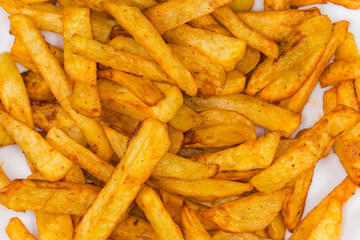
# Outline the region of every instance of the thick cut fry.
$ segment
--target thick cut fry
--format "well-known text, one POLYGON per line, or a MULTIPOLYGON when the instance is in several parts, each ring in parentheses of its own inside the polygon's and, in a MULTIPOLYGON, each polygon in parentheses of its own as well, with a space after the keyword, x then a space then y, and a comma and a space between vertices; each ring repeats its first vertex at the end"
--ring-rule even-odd
POLYGON ((129 137, 126 136, 120 133, 109 127, 105 126, 103 126, 105 133, 111 144, 114 151, 119 158, 123 158, 122 157, 125 152, 127 148, 128 140, 129 142, 129 137))
POLYGON ((94 202, 82 219, 77 228, 74 239, 105 239, 109 236, 124 213, 134 199, 144 183, 150 175, 153 169, 169 148, 170 143, 165 124, 155 119, 146 119, 135 131, 129 142, 127 151, 126 151, 111 177, 94 202))
POLYGON ((214 179, 231 180, 244 182, 248 182, 251 178, 260 172, 262 171, 260 170, 257 169, 253 170, 240 172, 236 171, 229 171, 219 172, 214 176, 213 177, 214 179))
POLYGON ((190 46, 196 48, 209 57, 215 61, 221 63, 224 67, 225 71, 230 71, 234 69, 236 62, 240 60, 244 56, 246 46, 245 42, 236 38, 220 34, 206 30, 191 27, 187 25, 182 25, 170 31, 166 32, 163 36, 166 41, 170 43, 178 44, 184 46, 190 46))
POLYGON ((332 111, 338 105, 337 102, 337 91, 336 87, 333 87, 324 92, 323 97, 323 109, 324 115, 326 115, 332 111))
POLYGON ((48 84, 47 83, 40 74, 35 73, 31 71, 27 71, 22 73, 22 77, 30 100, 39 101, 46 101, 51 102, 56 100, 51 91, 48 84))
POLYGON ((6 186, 10 183, 10 181, 6 174, 0 166, 0 189, 6 186))
POLYGON ((36 240, 36 239, 26 228, 19 218, 15 217, 13 218, 11 218, 9 223, 6 229, 6 231, 8 235, 11 240, 36 240))
POLYGON ((221 147, 230 146, 241 143, 247 140, 252 140, 256 138, 255 128, 252 124, 247 118, 240 114, 236 112, 213 108, 202 112, 201 111, 200 115, 204 120, 204 124, 189 131, 185 133, 184 138, 183 148, 202 148, 221 147))
POLYGON ((245 41, 248 45, 254 48, 263 53, 270 58, 275 58, 279 55, 279 50, 278 46, 274 41, 270 40, 259 33, 253 30, 244 23, 228 6, 226 6, 214 12, 213 16, 221 23, 236 37, 240 39, 245 41))
POLYGON ((335 61, 340 60, 348 60, 360 58, 360 54, 355 41, 353 34, 352 34, 348 32, 347 31, 345 39, 338 47, 335 52, 335 61))
POLYGON ((325 4, 327 3, 326 0, 292 0, 291 3, 291 8, 297 8, 306 6, 310 5, 319 4, 325 4))
POLYGON ((340 21, 335 24, 331 37, 327 44, 323 55, 314 71, 295 95, 291 97, 280 102, 279 105, 283 107, 298 113, 301 113, 311 94, 317 83, 320 76, 329 62, 335 51, 338 47, 340 47, 345 38, 349 22, 345 21, 340 21))
POLYGON ((98 89, 103 106, 117 112, 125 114, 140 121, 145 119, 147 117, 155 118, 160 120, 164 122, 168 122, 174 117, 176 113, 183 103, 183 99, 181 91, 175 86, 163 83, 154 83, 155 86, 159 88, 162 93, 164 94, 165 98, 160 101, 156 106, 150 107, 144 103, 139 99, 132 93, 123 87, 116 83, 111 81, 105 80, 101 80, 98 84, 98 89))
POLYGON ((96 62, 90 60, 72 53, 71 48, 71 37, 75 34, 79 34, 92 40, 92 33, 90 21, 90 11, 89 9, 74 7, 65 7, 63 10, 63 14, 62 21, 63 19, 64 52, 64 69, 67 75, 75 84, 73 89, 72 104, 75 110, 91 118, 99 118, 102 114, 99 96, 97 90, 97 78, 96 73, 97 69, 96 62))
POLYGON ((344 105, 352 108, 355 110, 359 111, 359 106, 357 100, 355 90, 354 83, 355 82, 352 80, 342 82, 336 87, 337 91, 337 104, 340 105, 344 105))
POLYGON ((223 180, 213 179, 208 179, 192 181, 187 181, 176 179, 168 179, 162 178, 164 179, 148 181, 151 185, 155 187, 163 190, 173 194, 178 194, 182 196, 187 197, 193 198, 200 201, 210 201, 219 198, 234 196, 240 195, 245 192, 251 191, 254 188, 249 184, 223 180), (210 193, 209 189, 213 189, 210 193))
POLYGON ((115 240, 123 240, 140 239, 157 240, 158 238, 155 232, 150 223, 146 220, 142 218, 134 216, 129 216, 127 219, 117 225, 113 231, 110 237, 110 239, 115 240))
POLYGON ((71 240, 73 235, 73 225, 72 220, 70 215, 64 215, 49 213, 39 212, 35 212, 37 226, 38 228, 39 240, 45 240, 49 239, 54 240, 58 239, 61 240, 71 240))
POLYGON ((171 143, 170 149, 168 151, 169 153, 176 154, 180 149, 182 145, 184 138, 184 134, 180 131, 169 125, 168 126, 168 130, 171 143))
POLYGON ((230 94, 232 95, 220 96, 199 96, 195 98, 184 98, 185 104, 197 111, 201 111, 212 108, 218 108, 228 110, 236 111, 249 118, 252 123, 262 126, 272 131, 279 130, 283 132, 285 137, 288 137, 296 130, 300 123, 301 119, 301 115, 266 102, 254 97, 241 94, 230 94))
POLYGON ((19 122, 9 115, 1 111, 0 112, 0 123, 2 126, 16 143, 17 143, 33 166, 49 181, 55 181, 59 180, 64 177, 67 172, 71 167, 73 165, 71 161, 64 156, 53 148, 35 131, 29 128, 25 125, 19 122))
POLYGON ((180 130, 182 132, 186 132, 191 129, 196 127, 202 125, 204 122, 201 116, 186 105, 182 105, 179 109, 175 115, 168 123, 173 127, 176 129, 180 130))
POLYGON ((145 214, 148 220, 149 220, 157 235, 158 239, 163 240, 168 239, 173 240, 180 239, 178 240, 184 239, 179 227, 175 224, 170 215, 166 210, 160 198, 154 190, 147 186, 145 186, 139 193, 135 200, 137 204, 145 214))
POLYGON ((231 36, 231 33, 224 27, 218 22, 216 20, 211 14, 207 14, 209 15, 205 15, 192 20, 193 21, 188 22, 189 25, 196 28, 199 28, 207 30, 221 34, 229 36, 231 36))
POLYGON ((276 101, 282 100, 291 97, 298 91, 315 69, 325 50, 326 45, 330 38, 332 31, 332 25, 330 19, 326 16, 319 16, 310 19, 298 26, 289 38, 289 43, 284 48, 281 54, 281 58, 274 60, 267 59, 255 69, 245 91, 247 94, 252 95, 260 91, 257 96, 263 100, 276 101))
POLYGON ((273 160, 278 146, 280 141, 281 134, 277 131, 278 132, 271 132, 266 135, 261 137, 256 140, 250 140, 236 147, 231 148, 218 152, 199 155, 192 157, 192 159, 198 162, 206 164, 215 164, 219 165, 219 171, 246 171, 254 169, 266 168, 266 167, 270 166, 273 160))
POLYGON ((292 235, 289 240, 298 240, 307 239, 312 230, 316 227, 321 219, 322 219, 331 199, 339 201, 343 206, 351 196, 355 193, 356 189, 356 185, 351 182, 350 178, 346 177, 343 181, 318 204, 315 208, 310 211, 306 217, 302 220, 300 224, 296 229, 296 230, 292 235))
POLYGON ((171 0, 158 4, 145 10, 144 14, 150 21, 161 35, 167 31, 168 31, 184 24, 194 19, 211 13, 217 9, 228 4, 232 2, 231 0, 184 0, 186 1, 178 0, 171 0))
MULTIPOLYGON (((143 10, 157 4, 156 0, 114 0, 116 1, 111 1, 120 4, 128 5, 131 6, 139 8, 141 10, 143 10)), ((106 11, 106 8, 103 6, 105 1, 101 0, 75 0, 75 2, 82 5, 82 6, 86 6, 91 8, 95 10, 95 11, 99 11, 101 12, 106 11)))
POLYGON ((155 28, 151 23, 141 12, 138 8, 110 2, 105 2, 104 6, 116 19, 122 27, 134 37, 137 42, 144 46, 146 50, 169 76, 175 81, 177 85, 189 95, 194 97, 197 93, 197 86, 195 81, 191 74, 184 66, 171 49, 157 32, 155 28), (133 27, 136 24, 137 28, 133 27))
POLYGON ((232 10, 236 12, 241 11, 250 11, 254 3, 254 0, 234 0, 229 6, 232 10))
POLYGON ((304 211, 305 203, 307 196, 312 180, 313 176, 314 168, 310 168, 304 172, 295 180, 294 189, 288 198, 284 203, 284 205, 282 209, 282 213, 284 217, 284 221, 287 229, 292 232, 298 225, 302 217, 304 211))
POLYGON ((253 233, 229 233, 219 230, 213 235, 212 239, 215 240, 270 240, 269 238, 265 238, 259 237, 257 235, 253 233))
POLYGON ((232 232, 250 232, 264 229, 277 215, 281 209, 283 203, 291 189, 287 188, 283 189, 268 195, 262 193, 258 193, 227 203, 206 211, 203 214, 204 218, 212 221, 219 225, 222 230, 232 232))
POLYGON ((108 42, 107 45, 109 45, 113 47, 122 51, 128 52, 142 57, 146 59, 154 61, 154 60, 145 49, 142 45, 141 45, 134 39, 130 36, 117 36, 117 37, 108 42))
POLYGON ((358 1, 354 0, 328 0, 328 1, 338 5, 340 5, 346 8, 351 9, 359 9, 360 7, 360 3, 358 1))
POLYGON ((286 228, 284 223, 284 219, 281 213, 279 213, 271 222, 267 228, 267 232, 268 232, 270 238, 276 240, 282 240, 285 238, 286 228))
POLYGON ((26 90, 23 80, 15 64, 12 62, 8 53, 4 53, 0 55, 0 66, 1 64, 0 73, 0 98, 3 105, 7 113, 12 116, 16 119, 29 127, 29 128, 34 129, 34 126, 29 99, 26 90))
POLYGON ((238 71, 244 75, 248 73, 254 69, 259 62, 260 60, 260 52, 249 46, 247 46, 246 49, 244 56, 240 61, 238 61, 235 67, 238 71))
POLYGON ((89 184, 81 184, 61 182, 52 183, 39 180, 27 180, 24 179, 20 180, 14 180, 10 182, 10 184, 0 190, 0 202, 8 208, 17 211, 22 211, 29 210, 61 214, 65 214, 81 216, 83 215, 99 193, 100 188, 89 184))
POLYGON ((353 60, 339 60, 332 63, 327 67, 319 79, 321 87, 333 86, 337 86, 340 82, 360 77, 360 59, 355 59, 353 60))
POLYGON ((163 95, 159 89, 148 79, 144 77, 140 77, 125 73, 119 70, 112 69, 103 70, 98 72, 98 77, 108 79, 113 81, 121 85, 136 95, 141 101, 150 106, 155 106, 163 97, 163 95))
POLYGON ((181 217, 182 221, 181 224, 184 235, 184 239, 187 240, 210 240, 212 239, 210 234, 205 230, 203 225, 202 225, 200 220, 194 211, 188 206, 187 207, 186 202, 182 208, 181 217))
POLYGON ((345 106, 339 106, 317 122, 313 127, 300 137, 298 141, 281 156, 277 159, 273 165, 252 178, 251 183, 252 185, 262 192, 270 193, 282 188, 289 182, 298 176, 303 172, 315 165, 317 161, 324 157, 324 153, 328 153, 336 137, 344 131, 351 127, 358 122, 360 117, 359 113, 345 106), (276 178, 272 177, 276 175, 276 178))
POLYGON ((265 0, 264 3, 264 7, 265 11, 281 11, 290 9, 290 5, 292 1, 293 0, 265 0))

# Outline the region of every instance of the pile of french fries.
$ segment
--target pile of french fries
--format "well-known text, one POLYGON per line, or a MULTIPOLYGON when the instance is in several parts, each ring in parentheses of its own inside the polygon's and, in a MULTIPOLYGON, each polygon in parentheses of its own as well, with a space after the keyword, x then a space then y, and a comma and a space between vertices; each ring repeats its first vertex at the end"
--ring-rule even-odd
MULTIPOLYGON (((32 174, 25 179, 10 180, 0 167, 0 204, 16 211, 35 211, 39 239, 116 240, 150 239, 223 240, 242 239, 247 240, 284 239, 286 230, 293 232, 290 240, 340 239, 343 206, 360 184, 360 55, 352 34, 347 31, 350 22, 344 21, 333 23, 316 8, 301 10, 295 8, 315 4, 325 4, 326 0, 264 0, 265 11, 250 11, 254 2, 247 0, 0 0, 0 6, 10 14, 10 33, 16 37, 11 52, 0 54, 0 147, 16 143, 23 151, 32 174), (316 163, 328 155, 332 145, 348 176, 306 216, 302 216, 316 163), (322 87, 333 86, 324 93, 324 116, 312 127, 299 132, 295 138, 289 138, 300 125, 302 112, 318 80, 322 87), (64 49, 46 43, 40 29, 60 34, 64 37, 64 49), (265 136, 256 136, 255 125, 266 128, 265 136), (20 74, 14 62, 21 64, 29 70, 20 74), (327 66, 334 54, 334 62, 327 66)), ((11 240, 35 239, 18 218, 12 218, 6 229, 11 240)), ((360 8, 359 0, 329 1, 353 9, 360 8)))

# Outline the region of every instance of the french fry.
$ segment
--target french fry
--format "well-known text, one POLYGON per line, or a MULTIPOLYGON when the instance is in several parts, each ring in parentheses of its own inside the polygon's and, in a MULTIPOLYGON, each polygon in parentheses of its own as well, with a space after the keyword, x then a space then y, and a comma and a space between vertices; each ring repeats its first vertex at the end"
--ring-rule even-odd
POLYGON ((8 235, 11 240, 36 240, 36 239, 26 228, 19 218, 15 217, 13 218, 11 218, 9 223, 6 229, 6 231, 8 235))
POLYGON ((228 6, 225 6, 211 14, 221 23, 236 37, 246 42, 250 46, 258 50, 263 53, 270 58, 276 58, 279 53, 279 49, 277 44, 273 41, 268 39, 259 33, 253 30, 246 25, 228 6))
POLYGON ((180 149, 182 145, 184 138, 184 134, 180 131, 169 125, 168 126, 168 130, 171 143, 170 149, 168 151, 169 153, 176 154, 180 149))
POLYGON ((87 182, 87 180, 83 173, 82 169, 78 166, 77 165, 73 165, 71 169, 69 170, 64 178, 64 181, 67 182, 79 183, 86 184, 87 182))
POLYGON ((122 27, 134 37, 137 42, 144 46, 146 50, 169 76, 171 78, 175 81, 177 85, 189 95, 194 97, 197 93, 197 86, 195 81, 190 73, 179 60, 168 45, 167 45, 151 23, 141 12, 138 8, 110 2, 105 2, 104 6, 116 19, 122 27), (135 24, 140 27, 134 28, 135 24))
POLYGON ((232 10, 236 12, 241 11, 250 11, 254 3, 254 1, 252 0, 234 0, 229 6, 232 10))
POLYGON ((73 215, 82 216, 97 196, 101 188, 88 184, 81 184, 61 182, 57 182, 53 183, 39 180, 30 180, 22 179, 20 180, 14 180, 10 182, 10 184, 0 190, 0 202, 8 208, 17 211, 31 210, 52 213, 73 215))
POLYGON ((324 115, 326 115, 332 111, 338 105, 337 102, 337 91, 336 86, 325 91, 323 95, 323 109, 324 115))
POLYGON ((260 52, 249 46, 247 46, 245 52, 244 57, 239 61, 237 63, 235 67, 238 71, 244 75, 248 73, 256 67, 260 60, 260 52))
POLYGON ((240 196, 233 196, 229 197, 219 198, 212 201, 208 201, 204 202, 205 201, 196 201, 200 203, 201 203, 201 204, 209 207, 212 208, 219 206, 226 203, 231 202, 240 198, 242 197, 240 196))
POLYGON ((269 240, 271 239, 259 237, 256 234, 252 233, 229 233, 219 230, 213 235, 212 239, 215 240, 236 240, 240 239, 247 240, 269 240))
POLYGON ((73 235, 73 225, 72 220, 70 215, 64 215, 49 213, 40 212, 36 212, 35 214, 39 237, 39 240, 44 239, 58 239, 71 240, 73 235))
MULTIPOLYGON (((155 5, 158 4, 155 0, 117 0, 112 2, 116 2, 115 3, 127 5, 139 8, 141 10, 143 10, 155 5)), ((106 2, 107 1, 99 0, 75 0, 75 2, 81 5, 89 7, 94 10, 97 11, 103 12, 107 10, 106 9, 104 6, 104 2, 106 2)))
POLYGON ((282 131, 285 137, 288 137, 296 130, 300 123, 300 115, 293 112, 268 103, 254 97, 241 94, 230 94, 232 95, 218 96, 199 96, 195 98, 184 98, 185 104, 196 111, 201 111, 212 108, 218 108, 228 110, 236 111, 249 118, 252 123, 262 126, 272 131, 278 130, 282 131))
POLYGON ((298 176, 303 172, 315 165, 317 161, 324 157, 324 153, 328 153, 336 137, 344 131, 354 125, 359 119, 360 115, 356 111, 344 106, 339 106, 330 113, 318 121, 313 127, 300 137, 298 141, 276 160, 274 164, 257 175, 252 178, 250 182, 255 187, 262 192, 270 193, 282 188, 289 182, 298 176), (278 174, 276 179, 270 176, 275 176, 272 174, 278 174))
POLYGON ((141 101, 150 106, 155 106, 163 97, 162 93, 148 78, 135 76, 130 74, 128 74, 119 70, 111 69, 105 69, 107 70, 102 70, 98 72, 98 78, 103 78, 111 80, 121 85, 134 94, 138 97, 141 101))
POLYGON ((94 12, 92 12, 91 17, 91 26, 93 34, 94 39, 100 42, 107 43, 110 39, 111 30, 117 23, 114 19, 110 19, 110 18, 98 15, 97 14, 96 16, 94 12))
POLYGON ((186 202, 182 208, 181 217, 182 221, 181 224, 184 235, 184 239, 187 240, 211 240, 212 238, 210 234, 205 230, 203 225, 202 225, 200 220, 194 211, 188 206, 187 207, 186 202))
POLYGON ((220 34, 206 30, 191 27, 187 25, 182 25, 170 31, 166 32, 163 36, 167 42, 184 46, 190 46, 196 48, 206 55, 224 66, 225 71, 230 71, 234 69, 236 62, 240 60, 243 56, 245 51, 245 42, 236 38, 220 34))
POLYGON ((296 240, 307 239, 312 230, 317 226, 319 222, 323 217, 327 207, 331 199, 339 201, 343 206, 351 196, 355 193, 356 189, 356 185, 351 182, 350 178, 346 177, 337 187, 333 189, 333 191, 328 194, 314 209, 310 211, 306 217, 302 220, 300 224, 290 238, 290 240, 296 240))
POLYGON ((340 82, 360 77, 360 59, 356 59, 352 60, 339 60, 332 63, 328 66, 320 77, 320 79, 319 79, 321 87, 334 86, 336 86, 340 84, 340 82))
POLYGON ((135 130, 139 123, 139 121, 124 114, 119 113, 106 108, 102 108, 103 110, 104 116, 104 120, 108 123, 110 124, 111 128, 115 129, 116 131, 125 133, 125 134, 129 135, 135 130))
POLYGON ((290 6, 292 1, 290 0, 265 0, 264 3, 264 7, 265 11, 281 11, 290 9, 290 6))
POLYGON ((167 179, 163 178, 159 180, 155 180, 147 181, 150 185, 168 192, 174 194, 178 194, 182 196, 187 197, 193 198, 200 201, 211 201, 215 199, 220 198, 240 195, 245 192, 251 191, 254 188, 249 184, 223 180, 213 179, 207 179, 192 181, 187 181, 176 179, 167 179), (207 189, 212 189, 211 193, 207 189))
POLYGON ((284 223, 284 219, 281 213, 279 213, 271 222, 269 225, 266 229, 270 238, 276 240, 282 240, 285 238, 286 228, 284 223))
POLYGON ((99 93, 103 106, 114 111, 125 114, 140 121, 145 119, 147 117, 155 118, 160 120, 164 122, 168 122, 174 117, 176 113, 183 103, 182 92, 175 86, 163 83, 154 83, 155 87, 156 85, 165 96, 156 106, 150 107, 137 98, 135 95, 118 84, 114 82, 106 80, 102 80, 98 82, 98 89, 99 93))
POLYGON ((306 6, 316 4, 325 4, 328 2, 325 0, 292 0, 291 3, 291 7, 293 8, 297 8, 306 6))
POLYGON ((300 33, 289 36, 290 43, 282 51, 282 57, 278 60, 266 60, 255 69, 245 91, 247 94, 252 95, 261 90, 257 96, 263 100, 276 101, 282 100, 291 97, 298 91, 315 69, 323 54, 327 43, 330 38, 332 31, 332 25, 330 19, 326 16, 318 16, 308 20, 299 25, 294 32, 300 33), (306 38, 306 40, 299 39, 301 34, 301 38, 306 38))
POLYGON ((165 2, 158 4, 145 10, 144 14, 150 21, 161 35, 167 31, 168 31, 184 24, 192 20, 205 15, 211 13, 217 9, 228 4, 233 1, 227 0, 199 0, 201 1, 191 0, 182 1, 174 0, 170 0, 165 2))
POLYGON ((35 73, 38 73, 38 71, 30 56, 29 55, 25 45, 24 45, 20 39, 20 38, 15 35, 15 39, 13 44, 11 48, 10 55, 11 60, 19 63, 30 70, 35 73))
POLYGON ((169 148, 170 144, 169 138, 166 129, 166 125, 159 121, 152 119, 145 119, 134 133, 128 144, 128 148, 107 183, 80 222, 76 230, 74 239, 92 238, 94 236, 99 239, 105 239, 109 236, 119 221, 121 217, 134 199, 144 183, 150 175, 153 169, 169 148))
POLYGON ((345 40, 343 40, 341 44, 338 47, 335 52, 335 61, 340 60, 347 60, 356 59, 360 58, 360 54, 355 41, 353 34, 352 34, 348 32, 346 34, 345 40))
POLYGON ((229 232, 235 232, 239 233, 244 232, 251 232, 264 229, 277 215, 281 209, 283 203, 291 189, 285 188, 270 194, 256 193, 251 195, 219 206, 206 211, 202 213, 205 219, 210 220, 219 225, 222 230, 229 232))
POLYGON ((329 62, 334 53, 335 50, 342 45, 341 43, 343 42, 346 35, 347 27, 348 29, 349 22, 345 21, 342 21, 335 23, 333 31, 330 39, 327 44, 323 55, 314 71, 295 95, 291 97, 280 102, 279 105, 280 106, 296 112, 301 113, 310 96, 318 81, 320 76, 329 62))
POLYGON ((96 74, 97 68, 96 63, 90 60, 72 53, 71 48, 71 37, 75 34, 79 34, 91 39, 93 39, 90 21, 90 10, 76 7, 65 7, 63 10, 63 18, 64 54, 64 69, 68 77, 75 82, 73 90, 72 103, 73 108, 88 117, 97 118, 101 116, 102 114, 99 96, 97 90, 97 78, 96 74))
POLYGON ((0 166, 0 189, 6 186, 10 183, 10 181, 6 174, 0 166))
POLYGON ((360 3, 358 1, 354 0, 347 0, 343 1, 335 0, 328 0, 328 1, 338 5, 340 5, 346 8, 351 9, 359 9, 360 7, 360 3))
POLYGON ((147 186, 145 186, 139 193, 136 198, 136 202, 139 207, 143 210, 147 218, 150 222, 153 228, 157 235, 158 239, 162 240, 169 239, 173 240, 180 239, 178 240, 184 239, 181 231, 179 227, 175 224, 170 215, 166 210, 160 198, 154 190, 147 186))
POLYGON ((169 124, 170 125, 176 129, 180 130, 182 132, 186 132, 191 129, 198 126, 202 125, 204 122, 201 116, 186 105, 182 105, 178 110, 174 117, 168 122, 169 124))
POLYGON ((118 36, 110 41, 106 44, 122 51, 129 52, 137 55, 149 60, 154 61, 154 60, 145 49, 142 45, 141 45, 134 39, 130 37, 124 36, 118 36))
POLYGON ((224 27, 218 22, 216 20, 211 14, 207 14, 209 15, 205 15, 192 20, 193 21, 188 22, 189 25, 195 28, 199 28, 207 30, 221 34, 229 36, 231 36, 231 33, 224 27))
POLYGON ((31 163, 47 180, 52 181, 56 181, 61 179, 72 166, 72 162, 60 153, 53 148, 35 131, 29 128, 25 125, 19 122, 9 115, 4 112, 0 111, 0 123, 2 126, 23 151, 28 159, 31 163))
POLYGON ((40 74, 35 73, 31 71, 27 71, 22 73, 22 77, 30 100, 37 101, 46 101, 51 102, 56 100, 51 91, 48 84, 47 83, 40 74))
POLYGON ((127 148, 128 140, 129 142, 129 137, 126 136, 120 133, 109 127, 105 126, 103 126, 105 133, 111 144, 114 150, 114 151, 119 158, 122 158, 127 148))
POLYGON ((337 104, 340 105, 344 105, 352 108, 355 110, 359 111, 359 107, 358 102, 356 96, 354 85, 354 81, 352 80, 348 80, 350 81, 344 81, 339 84, 336 88, 337 92, 337 104))
POLYGON ((260 172, 262 171, 260 170, 257 169, 253 170, 240 172, 236 171, 230 171, 218 172, 215 176, 211 177, 215 179, 230 180, 239 181, 243 182, 247 182, 254 176, 260 172))
POLYGON ((249 140, 241 145, 218 152, 199 155, 194 156, 192 159, 198 162, 206 164, 215 164, 219 165, 219 172, 228 171, 247 171, 255 169, 266 168, 271 165, 275 155, 277 148, 279 144, 281 135, 280 132, 271 132, 255 140, 249 140))

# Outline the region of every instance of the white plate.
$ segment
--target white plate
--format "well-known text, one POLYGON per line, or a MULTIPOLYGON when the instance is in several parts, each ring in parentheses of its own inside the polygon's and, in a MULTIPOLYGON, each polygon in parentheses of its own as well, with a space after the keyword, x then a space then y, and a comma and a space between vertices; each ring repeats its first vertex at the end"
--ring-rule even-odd
MULTIPOLYGON (((304 217, 312 209, 336 186, 343 180, 346 174, 336 155, 332 152, 327 158, 320 160, 316 167, 313 180, 306 203, 304 217)), ((11 179, 21 178, 25 178, 30 174, 23 155, 20 149, 16 145, 0 148, 0 161, 3 165, 3 169, 11 179)), ((356 194, 350 199, 343 209, 343 221, 342 240, 360 240, 360 192, 358 189, 356 194)), ((326 5, 315 5, 320 8, 322 13, 328 15, 334 22, 342 20, 346 20, 350 22, 349 31, 354 34, 357 43, 360 47, 360 10, 354 11, 330 3, 326 5)), ((325 89, 321 89, 318 85, 312 94, 309 101, 304 110, 303 114, 302 123, 298 130, 312 126, 319 120, 322 115, 322 96, 325 89)), ((31 233, 37 236, 36 221, 32 212, 20 213, 9 210, 0 205, 0 239, 5 240, 9 239, 5 231, 7 225, 11 217, 19 217, 24 223, 31 233)), ((0 52, 9 51, 14 38, 9 33, 9 27, 8 14, 0 8, 0 52)), ((46 34, 46 39, 53 44, 57 46, 62 46, 62 39, 50 34, 46 34)), ((254 10, 262 10, 263 2, 255 0, 254 10)), ((287 239, 291 235, 287 234, 287 239)))

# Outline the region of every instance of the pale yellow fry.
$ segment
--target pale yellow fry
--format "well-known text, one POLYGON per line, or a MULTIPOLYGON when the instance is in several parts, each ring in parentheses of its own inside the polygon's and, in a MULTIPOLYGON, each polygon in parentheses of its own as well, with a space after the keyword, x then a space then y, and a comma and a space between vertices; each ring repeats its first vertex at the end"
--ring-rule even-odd
POLYGON ((212 179, 207 179, 192 181, 187 181, 176 179, 171 179, 161 178, 163 179, 148 181, 148 182, 157 188, 161 189, 170 193, 192 198, 201 201, 211 201, 220 198, 240 195, 245 192, 251 191, 253 188, 250 184, 224 180, 212 179), (211 189, 211 191, 208 190, 211 189))
POLYGON ((229 7, 223 7, 213 13, 213 16, 220 22, 236 37, 240 39, 245 41, 247 44, 263 53, 270 58, 276 58, 279 53, 279 49, 277 44, 273 41, 268 39, 262 35, 248 27, 229 7))
POLYGON ((74 239, 105 239, 110 236, 111 232, 116 226, 122 216, 135 198, 144 183, 150 175, 153 169, 169 148, 170 143, 165 124, 155 119, 146 119, 139 127, 129 142, 127 151, 126 151, 111 177, 94 202, 82 219, 77 228, 74 239))
POLYGON ((144 15, 150 20, 157 30, 161 35, 167 31, 168 31, 186 23, 194 19, 202 16, 211 13, 217 9, 232 2, 231 0, 170 0, 165 2, 161 3, 149 8, 144 11, 144 15))
POLYGON ((8 235, 11 240, 36 240, 36 238, 32 235, 30 233, 26 228, 19 218, 15 217, 13 218, 11 218, 9 223, 6 229, 6 231, 8 235))
POLYGON ((210 234, 205 230, 199 218, 196 214, 190 207, 185 204, 182 208, 181 216, 182 222, 181 221, 182 228, 184 235, 185 240, 210 240, 212 239, 210 234))
MULTIPOLYGON (((127 5, 139 8, 141 10, 143 10, 152 6, 158 4, 156 0, 114 0, 111 2, 115 2, 115 3, 127 5)), ((106 11, 106 8, 102 5, 107 1, 101 0, 75 0, 75 2, 81 5, 89 7, 97 11, 104 12, 102 11, 106 11)))
POLYGON ((25 125, 19 122, 9 115, 1 111, 0 112, 0 123, 6 130, 11 137, 19 146, 32 164, 47 180, 51 181, 55 181, 59 180, 64 177, 67 172, 71 167, 73 163, 59 152, 52 147, 42 138, 40 134, 33 130, 29 128, 25 125))
POLYGON ((105 1, 104 6, 116 19, 122 27, 134 37, 137 42, 144 46, 146 50, 169 76, 175 81, 177 85, 189 95, 194 97, 197 93, 197 86, 191 74, 184 66, 158 33, 155 28, 151 23, 141 12, 138 8, 137 8, 105 1), (136 25, 136 28, 132 27, 136 25))
POLYGON ((0 166, 0 189, 6 186, 10 183, 10 181, 6 174, 0 166))

